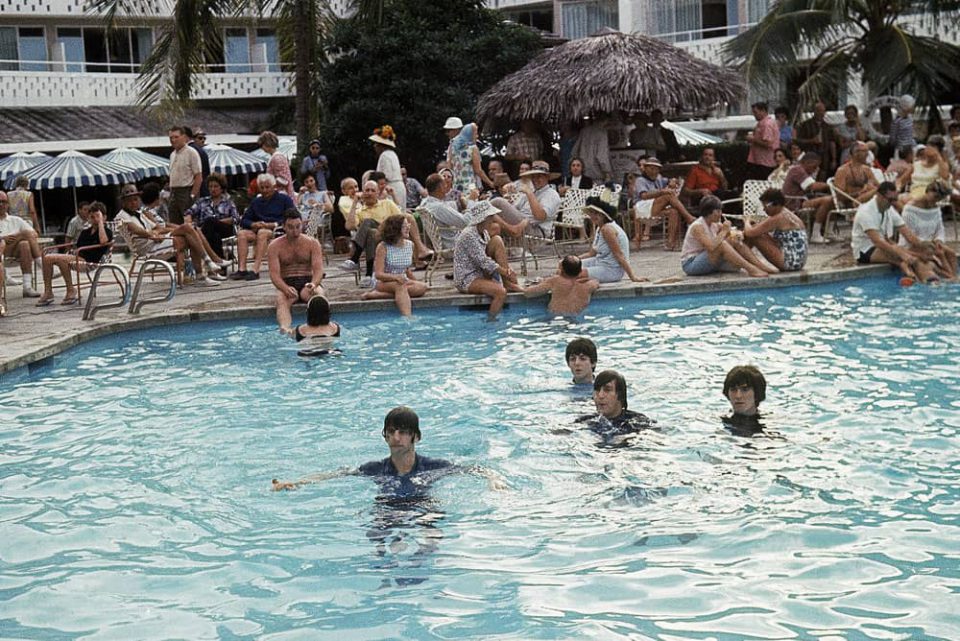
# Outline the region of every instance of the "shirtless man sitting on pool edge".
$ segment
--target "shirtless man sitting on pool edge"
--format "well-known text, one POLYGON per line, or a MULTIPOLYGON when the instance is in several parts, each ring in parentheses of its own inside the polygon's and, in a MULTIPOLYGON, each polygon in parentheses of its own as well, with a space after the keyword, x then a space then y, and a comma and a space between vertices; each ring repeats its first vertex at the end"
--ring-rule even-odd
POLYGON ((276 317, 281 332, 292 334, 292 315, 291 311, 292 305, 299 301, 308 302, 312 296, 325 294, 321 283, 323 276, 323 250, 317 239, 302 235, 302 217, 297 209, 289 209, 284 213, 283 224, 285 235, 275 239, 269 245, 267 251, 270 279, 278 292, 276 302, 276 317))

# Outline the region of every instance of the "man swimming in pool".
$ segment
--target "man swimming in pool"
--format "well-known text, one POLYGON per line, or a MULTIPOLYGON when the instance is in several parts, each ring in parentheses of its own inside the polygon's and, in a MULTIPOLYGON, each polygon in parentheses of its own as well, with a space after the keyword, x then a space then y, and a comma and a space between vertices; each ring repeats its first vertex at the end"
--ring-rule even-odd
POLYGON ((576 420, 588 424, 589 429, 599 434, 607 445, 621 444, 629 435, 653 427, 654 421, 643 414, 628 410, 626 381, 622 375, 612 370, 604 370, 596 376, 593 385, 594 392, 593 399, 598 413, 582 416, 576 420))
POLYGON ((592 293, 598 289, 600 285, 598 280, 584 277, 580 258, 570 254, 562 259, 555 274, 544 279, 539 283, 524 288, 523 293, 528 296, 550 292, 551 296, 547 311, 559 315, 578 315, 589 305, 592 293))
POLYGON ((416 453, 416 443, 421 440, 418 414, 408 407, 398 406, 391 410, 384 419, 382 435, 390 451, 390 456, 382 460, 368 462, 353 470, 345 470, 329 473, 322 473, 291 482, 272 480, 273 491, 292 490, 303 485, 349 475, 358 475, 374 477, 382 493, 393 498, 411 498, 425 495, 434 481, 451 472, 469 472, 487 478, 492 489, 503 489, 507 486, 497 474, 478 466, 463 468, 443 459, 430 458, 416 453))
POLYGON ((763 426, 759 421, 760 416, 758 406, 765 399, 766 381, 759 369, 752 365, 739 365, 732 368, 727 374, 724 382, 723 393, 730 403, 733 411, 733 416, 723 418, 725 426, 738 435, 750 435, 762 430, 763 426))
POLYGON ((566 345, 565 356, 566 362, 573 376, 572 381, 574 385, 593 385, 594 379, 594 373, 598 359, 597 348, 594 342, 589 339, 580 337, 572 340, 566 345))
POLYGON ((281 332, 292 333, 292 305, 299 301, 306 303, 315 295, 323 295, 323 252, 319 240, 302 235, 303 222, 299 210, 289 208, 283 215, 283 225, 284 235, 271 241, 267 250, 267 256, 271 281, 277 290, 276 307, 276 317, 281 332))

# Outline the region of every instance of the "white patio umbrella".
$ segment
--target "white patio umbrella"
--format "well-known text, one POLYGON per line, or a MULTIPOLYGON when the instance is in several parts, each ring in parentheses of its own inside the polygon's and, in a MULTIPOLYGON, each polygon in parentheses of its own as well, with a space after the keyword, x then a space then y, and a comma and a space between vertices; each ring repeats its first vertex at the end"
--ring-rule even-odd
MULTIPOLYGON (((74 208, 76 209, 76 188, 84 186, 118 185, 129 182, 135 182, 138 178, 136 170, 75 151, 70 150, 33 167, 22 173, 29 179, 29 189, 40 190, 40 205, 43 229, 46 229, 45 216, 43 206, 43 189, 71 188, 73 192, 74 208)), ((17 176, 11 176, 6 179, 7 190, 13 188, 17 176)))
MULTIPOLYGON (((278 137, 279 143, 278 151, 284 155, 288 161, 292 160, 297 151, 297 141, 296 137, 278 137)), ((269 155, 263 149, 259 148, 249 153, 268 162, 269 160, 269 155)))
POLYGON ((678 124, 664 120, 661 124, 667 129, 673 131, 678 144, 683 145, 716 144, 724 141, 721 138, 685 127, 678 124))
POLYGON ((50 156, 36 152, 30 153, 22 152, 18 152, 0 160, 0 182, 5 182, 11 175, 15 177, 35 166, 50 159, 50 156))
POLYGON ((221 173, 225 175, 251 174, 265 171, 267 162, 250 153, 235 149, 226 145, 218 144, 209 144, 204 147, 209 159, 211 172, 221 173))
POLYGON ((108 152, 99 158, 103 160, 126 166, 136 170, 140 178, 169 176, 169 159, 145 152, 136 148, 122 147, 108 152))

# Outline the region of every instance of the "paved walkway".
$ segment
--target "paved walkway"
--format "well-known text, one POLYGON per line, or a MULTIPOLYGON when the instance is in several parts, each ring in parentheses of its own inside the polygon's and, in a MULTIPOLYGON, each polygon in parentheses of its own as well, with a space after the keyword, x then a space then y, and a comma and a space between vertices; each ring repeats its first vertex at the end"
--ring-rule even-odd
MULTIPOLYGON (((226 281, 218 287, 188 286, 179 290, 171 301, 144 307, 139 315, 130 315, 125 307, 99 311, 94 321, 82 321, 82 306, 61 307, 57 304, 44 308, 35 307, 35 299, 22 299, 20 287, 7 287, 7 317, 0 319, 0 374, 55 355, 82 341, 128 329, 188 322, 204 318, 228 319, 273 316, 274 291, 264 268, 260 280, 252 282, 226 281)), ((637 274, 651 279, 651 284, 625 282, 602 286, 596 297, 630 297, 731 289, 793 285, 818 281, 843 279, 888 271, 886 267, 857 267, 851 260, 847 243, 812 247, 806 271, 758 279, 732 274, 685 277, 679 267, 679 254, 666 252, 651 243, 631 255, 631 262, 637 274)), ((359 301, 362 291, 356 287, 353 275, 336 269, 343 256, 332 256, 324 283, 335 312, 392 308, 392 301, 359 301)), ((462 295, 454 289, 450 281, 439 275, 434 278, 433 287, 423 299, 414 300, 414 309, 455 305, 486 305, 485 298, 462 295)), ((557 265, 556 256, 541 259, 538 271, 530 267, 528 278, 553 274, 557 265)), ((114 298, 118 287, 111 285, 100 291, 99 298, 105 302, 114 298)), ((148 295, 166 289, 159 278, 145 288, 148 295)), ((525 301, 521 294, 510 295, 509 305, 525 301)), ((61 279, 54 291, 58 302, 63 293, 61 279)), ((547 299, 531 300, 530 305, 545 305, 547 299)), ((295 310, 295 318, 303 316, 302 307, 295 310)), ((19 268, 11 267, 13 273, 19 277, 19 268)))

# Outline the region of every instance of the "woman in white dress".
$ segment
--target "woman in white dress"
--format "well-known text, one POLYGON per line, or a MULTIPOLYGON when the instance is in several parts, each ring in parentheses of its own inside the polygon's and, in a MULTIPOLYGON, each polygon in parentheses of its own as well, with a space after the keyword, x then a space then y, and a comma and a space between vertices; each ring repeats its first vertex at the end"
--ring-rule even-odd
POLYGON ((391 126, 385 125, 382 127, 374 130, 374 134, 368 137, 374 144, 375 151, 378 155, 377 171, 381 172, 385 175, 389 185, 393 190, 393 199, 403 212, 406 206, 406 187, 402 176, 400 162, 396 152, 396 136, 391 126))

